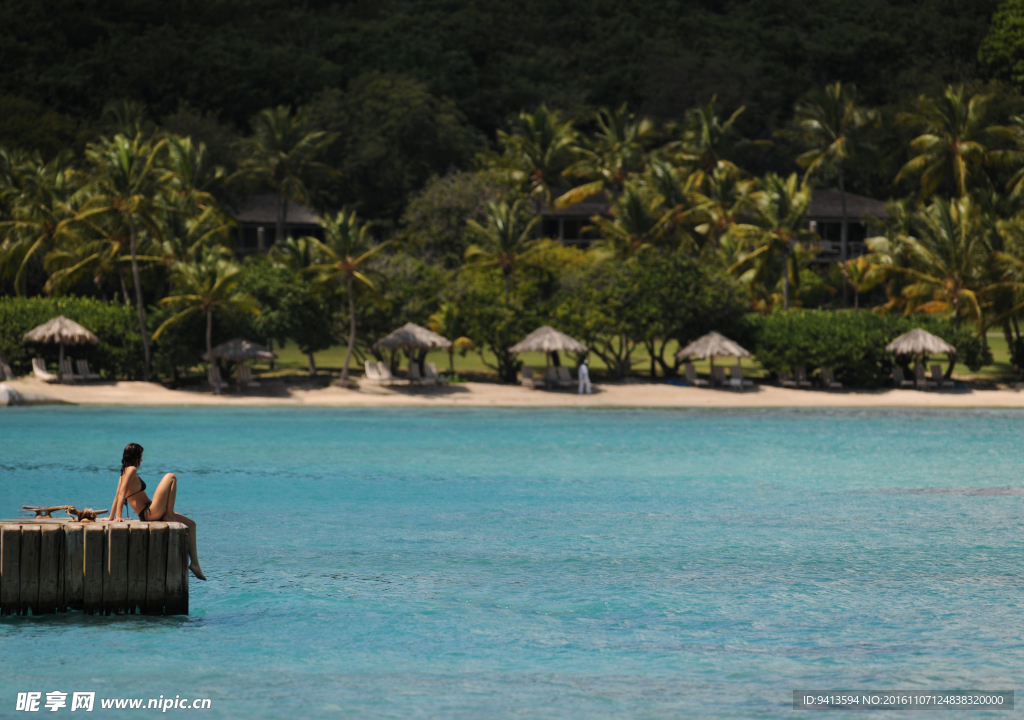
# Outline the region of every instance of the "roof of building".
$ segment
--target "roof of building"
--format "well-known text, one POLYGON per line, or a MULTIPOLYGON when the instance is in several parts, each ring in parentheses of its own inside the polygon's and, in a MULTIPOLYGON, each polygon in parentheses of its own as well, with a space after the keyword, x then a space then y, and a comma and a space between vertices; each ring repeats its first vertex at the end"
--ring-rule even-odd
MULTIPOLYGON (((814 189, 807 217, 813 220, 841 220, 843 216, 840 192, 836 189, 814 189)), ((884 202, 868 197, 846 192, 847 219, 858 220, 867 216, 883 219, 890 217, 884 202)))
POLYGON ((584 217, 588 218, 595 215, 609 215, 612 205, 605 194, 601 192, 582 201, 563 208, 556 208, 538 199, 533 199, 533 209, 535 213, 550 217, 584 217))
MULTIPOLYGON (((272 193, 247 195, 239 199, 234 218, 240 223, 257 224, 272 226, 277 223, 277 195, 272 193)), ((307 225, 316 225, 318 217, 314 211, 305 205, 294 201, 289 201, 286 222, 288 226, 307 225)))

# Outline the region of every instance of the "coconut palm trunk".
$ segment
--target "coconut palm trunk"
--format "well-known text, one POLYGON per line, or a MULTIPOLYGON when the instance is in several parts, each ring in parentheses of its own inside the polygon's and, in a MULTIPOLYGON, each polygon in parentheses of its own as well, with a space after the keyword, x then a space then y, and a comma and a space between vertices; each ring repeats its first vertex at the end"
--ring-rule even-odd
POLYGON ((146 320, 141 283, 140 273, 137 258, 137 234, 133 216, 129 214, 128 217, 130 233, 130 251, 137 306, 137 310, 144 353, 144 382, 150 382, 150 348, 146 325, 146 320))
POLYGON ((346 354, 341 377, 341 381, 347 381, 348 377, 349 365, 353 350, 356 334, 356 321, 353 292, 353 280, 351 276, 347 280, 347 287, 350 315, 350 329, 346 354))
POLYGON ((275 238, 274 242, 284 242, 286 233, 286 224, 288 208, 288 199, 283 190, 280 190, 278 198, 278 209, 275 238))
MULTIPOLYGON (((848 259, 848 221, 843 170, 842 163, 838 163, 838 182, 840 195, 842 216, 841 223, 841 261, 844 262, 848 259)), ((849 284, 844 276, 843 305, 847 306, 847 288, 849 284)))

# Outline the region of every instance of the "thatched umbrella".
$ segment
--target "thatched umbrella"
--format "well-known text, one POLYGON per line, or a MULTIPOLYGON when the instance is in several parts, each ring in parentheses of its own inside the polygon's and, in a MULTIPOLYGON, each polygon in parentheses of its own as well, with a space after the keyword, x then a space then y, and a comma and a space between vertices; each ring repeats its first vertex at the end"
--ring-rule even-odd
POLYGON ((508 349, 513 353, 536 352, 544 352, 549 365, 552 354, 560 351, 582 353, 587 351, 588 347, 582 343, 550 326, 545 325, 530 333, 518 343, 508 349))
POLYGON ((886 346, 885 351, 897 354, 910 354, 917 355, 925 353, 929 354, 944 353, 956 353, 956 348, 939 337, 919 328, 915 329, 896 338, 886 346))
POLYGON ((373 345, 374 349, 382 349, 431 350, 438 349, 447 350, 452 344, 450 340, 421 326, 410 322, 397 329, 378 341, 373 345))
POLYGON ((276 353, 257 343, 241 338, 235 338, 214 347, 208 354, 203 354, 203 359, 209 361, 218 358, 228 359, 238 362, 260 359, 274 359, 278 357, 276 353))
MULTIPOLYGON (((63 366, 64 352, 64 345, 98 344, 99 340, 97 336, 79 324, 63 316, 58 316, 26 333, 22 340, 26 342, 51 343, 59 343, 59 368, 63 366)), ((63 374, 59 371, 59 375, 63 374)))
POLYGON ((916 328, 896 338, 887 345, 885 351, 900 355, 915 355, 915 367, 919 365, 923 354, 930 354, 943 353, 952 354, 956 353, 956 348, 939 337, 920 328, 916 328))
POLYGON ((716 332, 712 331, 687 345, 676 353, 676 359, 696 358, 701 359, 710 358, 712 369, 714 365, 715 356, 736 357, 738 364, 741 357, 752 357, 750 353, 734 341, 716 332))

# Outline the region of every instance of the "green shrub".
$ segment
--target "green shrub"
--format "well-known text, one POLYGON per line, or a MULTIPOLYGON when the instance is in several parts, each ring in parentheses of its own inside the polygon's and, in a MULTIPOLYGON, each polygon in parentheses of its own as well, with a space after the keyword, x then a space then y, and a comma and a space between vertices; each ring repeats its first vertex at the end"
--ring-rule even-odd
MULTIPOLYGON (((895 358, 883 348, 894 338, 918 326, 958 347, 957 361, 962 362, 975 371, 992 362, 991 352, 985 343, 967 328, 956 329, 950 321, 926 316, 907 317, 862 311, 793 310, 771 314, 761 319, 755 344, 757 360, 770 372, 775 374, 798 365, 805 365, 809 372, 822 366, 832 368, 837 380, 850 387, 876 387, 889 384, 893 366, 897 362, 906 366, 913 358, 895 358)), ((945 363, 945 355, 931 360, 945 363)))
POLYGON ((59 348, 56 344, 25 343, 22 339, 25 333, 59 315, 63 315, 92 331, 101 340, 98 345, 65 346, 65 357, 88 360, 92 369, 107 379, 141 379, 143 367, 143 352, 135 308, 116 304, 104 304, 97 299, 68 297, 58 298, 30 298, 0 297, 0 354, 7 359, 16 374, 28 374, 32 371, 31 361, 32 357, 43 357, 51 371, 57 368, 59 348))

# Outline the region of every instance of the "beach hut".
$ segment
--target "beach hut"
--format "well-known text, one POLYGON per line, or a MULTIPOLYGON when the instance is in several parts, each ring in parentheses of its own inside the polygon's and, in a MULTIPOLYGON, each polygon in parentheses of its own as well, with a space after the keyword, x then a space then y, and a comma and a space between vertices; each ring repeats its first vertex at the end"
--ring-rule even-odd
POLYGON ((260 344, 241 338, 235 338, 214 347, 208 354, 203 355, 204 360, 211 361, 218 358, 227 359, 237 362, 244 362, 259 359, 277 359, 277 354, 260 344))
MULTIPOLYGON (((559 331, 550 326, 545 325, 530 333, 518 343, 510 347, 509 351, 513 353, 536 352, 544 352, 546 357, 546 364, 550 367, 553 354, 557 358, 557 353, 561 351, 566 352, 585 353, 589 349, 586 345, 559 331)), ((556 358, 555 365, 559 364, 556 358)))
MULTIPOLYGON (((915 355, 915 375, 919 384, 928 382, 923 379, 924 369, 920 367, 923 354, 936 354, 940 353, 955 354, 956 348, 941 338, 920 328, 916 328, 896 338, 887 345, 885 350, 896 355, 915 355)), ((953 383, 936 376, 935 383, 953 383)))
POLYGON ((447 350, 452 344, 450 340, 426 328, 410 322, 397 329, 378 341, 373 345, 374 349, 379 349, 433 350, 438 349, 447 350))
POLYGON ((64 350, 64 345, 98 344, 99 340, 97 336, 79 324, 63 316, 58 316, 26 333, 23 338, 25 342, 48 343, 59 343, 59 366, 61 378, 63 380, 64 350))
POLYGON ((896 354, 915 355, 945 353, 956 353, 956 348, 939 337, 919 328, 915 329, 896 338, 887 345, 885 350, 896 354))
MULTIPOLYGON (((417 382, 424 380, 426 368, 421 368, 413 356, 414 351, 447 350, 452 346, 452 342, 446 338, 426 328, 410 322, 395 330, 383 338, 377 341, 372 347, 376 350, 395 350, 402 349, 406 350, 409 356, 409 380, 417 382)), ((433 379, 427 378, 428 382, 436 382, 437 378, 433 375, 433 379)))
POLYGON ((259 359, 277 359, 277 354, 260 344, 241 338, 234 338, 211 349, 209 353, 203 355, 203 359, 211 362, 209 380, 216 394, 220 394, 221 379, 218 368, 213 361, 219 358, 231 360, 237 363, 239 384, 243 387, 252 386, 258 387, 259 383, 252 381, 250 366, 246 363, 259 359))
POLYGON ((712 331, 690 343, 676 353, 676 358, 682 360, 691 358, 704 359, 710 358, 712 373, 714 377, 714 365, 715 357, 736 357, 738 366, 741 358, 751 357, 751 353, 734 341, 716 332, 712 331))

